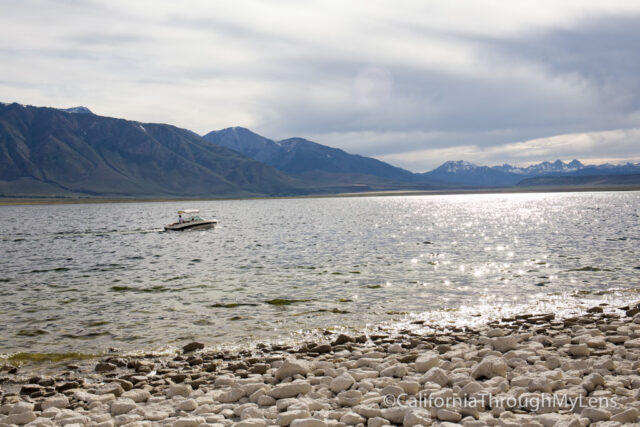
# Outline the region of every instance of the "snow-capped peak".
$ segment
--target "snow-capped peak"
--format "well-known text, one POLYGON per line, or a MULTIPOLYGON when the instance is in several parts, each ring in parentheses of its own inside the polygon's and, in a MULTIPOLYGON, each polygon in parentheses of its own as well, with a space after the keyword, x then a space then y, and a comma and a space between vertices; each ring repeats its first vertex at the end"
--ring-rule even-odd
POLYGON ((87 107, 81 106, 76 106, 78 107, 74 107, 66 109, 60 109, 63 111, 68 113, 77 114, 93 114, 91 110, 90 111, 87 107))
POLYGON ((463 160, 459 160, 457 161, 448 161, 441 165, 438 169, 444 169, 448 172, 453 173, 464 171, 468 171, 478 167, 474 164, 463 160))

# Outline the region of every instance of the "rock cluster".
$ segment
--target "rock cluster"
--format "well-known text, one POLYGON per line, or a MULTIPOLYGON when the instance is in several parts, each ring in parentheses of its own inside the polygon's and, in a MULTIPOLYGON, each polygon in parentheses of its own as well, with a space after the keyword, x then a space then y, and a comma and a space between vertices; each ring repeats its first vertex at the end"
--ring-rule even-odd
POLYGON ((299 348, 261 346, 260 354, 246 351, 209 353, 198 343, 184 347, 183 353, 174 357, 105 358, 86 371, 63 371, 52 377, 23 375, 22 369, 1 376, 0 426, 26 425, 31 426, 229 426, 248 427, 272 425, 295 427, 417 425, 470 426, 599 426, 638 425, 640 410, 640 314, 625 306, 622 311, 596 308, 579 317, 556 320, 554 315, 524 315, 493 322, 480 329, 452 328, 425 335, 408 332, 353 337, 341 334, 321 343, 308 343, 299 348))

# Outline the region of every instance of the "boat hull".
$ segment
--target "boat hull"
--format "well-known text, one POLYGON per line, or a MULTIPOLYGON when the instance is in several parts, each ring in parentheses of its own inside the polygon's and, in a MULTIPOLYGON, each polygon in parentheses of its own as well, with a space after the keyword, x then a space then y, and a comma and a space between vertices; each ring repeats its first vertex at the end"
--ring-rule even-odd
POLYGON ((164 227, 164 231, 183 231, 200 230, 204 230, 214 228, 218 221, 208 221, 202 220, 204 221, 196 221, 188 222, 180 224, 171 224, 164 227))

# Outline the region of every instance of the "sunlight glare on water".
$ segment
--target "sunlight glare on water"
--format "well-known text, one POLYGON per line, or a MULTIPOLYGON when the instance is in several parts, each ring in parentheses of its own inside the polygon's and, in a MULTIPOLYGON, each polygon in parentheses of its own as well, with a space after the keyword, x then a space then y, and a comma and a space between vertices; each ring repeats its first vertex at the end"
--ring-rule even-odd
POLYGON ((125 350, 156 350, 195 339, 210 343, 252 342, 257 339, 284 338, 293 332, 333 326, 360 328, 367 325, 420 318, 435 322, 455 319, 472 323, 523 310, 577 310, 589 301, 621 304, 637 292, 640 267, 639 192, 599 193, 514 194, 246 200, 145 203, 14 206, 0 206, 0 295, 3 304, 0 312, 1 354, 19 351, 103 351, 111 346, 125 350), (200 208, 202 217, 216 217, 220 222, 215 230, 180 233, 159 232, 164 224, 174 221, 177 209, 200 208))

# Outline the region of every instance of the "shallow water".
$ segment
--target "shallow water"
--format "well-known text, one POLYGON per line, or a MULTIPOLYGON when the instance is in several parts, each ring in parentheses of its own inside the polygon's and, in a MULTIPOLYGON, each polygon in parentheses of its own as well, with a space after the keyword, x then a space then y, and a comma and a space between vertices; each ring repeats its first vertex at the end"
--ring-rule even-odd
POLYGON ((432 321, 476 321, 514 312, 576 310, 584 304, 606 302, 615 306, 636 297, 640 282, 640 192, 615 192, 611 193, 577 193, 339 198, 18 206, 0 206, 0 353, 28 352, 66 352, 99 353, 113 347, 125 351, 157 351, 195 339, 210 343, 247 343, 335 325, 358 328, 384 321, 420 318, 432 321), (163 224, 173 222, 176 209, 199 208, 204 218, 216 217, 220 222, 215 230, 176 233, 160 231, 163 224))

